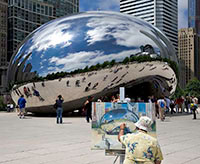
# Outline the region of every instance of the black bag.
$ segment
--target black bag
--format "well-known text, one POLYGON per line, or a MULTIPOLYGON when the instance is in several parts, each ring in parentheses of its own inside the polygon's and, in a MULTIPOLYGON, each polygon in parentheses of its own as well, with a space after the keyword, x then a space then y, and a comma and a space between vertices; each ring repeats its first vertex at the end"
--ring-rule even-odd
POLYGON ((56 110, 57 108, 57 101, 53 106, 56 110))

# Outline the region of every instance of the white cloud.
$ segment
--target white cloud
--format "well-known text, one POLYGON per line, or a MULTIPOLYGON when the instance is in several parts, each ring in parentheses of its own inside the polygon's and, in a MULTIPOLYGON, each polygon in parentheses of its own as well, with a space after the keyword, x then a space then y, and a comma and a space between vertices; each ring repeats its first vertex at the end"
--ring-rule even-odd
POLYGON ((80 68, 85 68, 83 67, 94 65, 98 63, 102 63, 105 61, 110 61, 114 59, 116 61, 124 59, 124 58, 140 51, 140 49, 136 49, 134 50, 122 51, 122 52, 110 54, 108 55, 101 51, 96 51, 88 52, 82 51, 82 52, 67 54, 69 55, 63 58, 59 57, 53 57, 49 59, 49 63, 54 63, 55 65, 55 67, 50 67, 48 68, 49 72, 45 73, 47 74, 51 72, 66 71, 71 71, 80 68), (60 67, 60 66, 62 66, 61 70, 60 67))
POLYGON ((178 0, 178 26, 179 30, 181 28, 187 28, 188 26, 188 14, 187 16, 188 9, 188 0, 178 0))
MULTIPOLYGON (((60 24, 61 20, 59 21, 60 20, 56 21, 55 21, 45 26, 45 28, 42 28, 36 32, 34 34, 32 38, 32 46, 29 48, 29 52, 32 52, 33 50, 38 51, 44 51, 48 49, 48 48, 52 48, 56 46, 58 44, 62 44, 63 46, 63 47, 71 45, 72 36, 74 36, 68 32, 64 32, 61 30, 67 30, 72 25, 68 24, 60 24)), ((42 58, 44 54, 42 54, 41 57, 42 58)))
MULTIPOLYGON (((132 47, 132 46, 139 47, 142 45, 146 44, 150 44, 157 47, 153 41, 149 38, 142 34, 139 30, 141 30, 141 25, 138 26, 135 22, 124 23, 124 20, 120 20, 120 17, 115 18, 103 17, 99 17, 94 19, 92 18, 88 21, 87 26, 91 28, 91 30, 88 30, 87 35, 85 39, 86 39, 89 45, 91 45, 99 41, 110 40, 109 36, 111 36, 116 39, 116 44, 121 46, 132 47)), ((151 33, 150 29, 147 31, 151 33)))

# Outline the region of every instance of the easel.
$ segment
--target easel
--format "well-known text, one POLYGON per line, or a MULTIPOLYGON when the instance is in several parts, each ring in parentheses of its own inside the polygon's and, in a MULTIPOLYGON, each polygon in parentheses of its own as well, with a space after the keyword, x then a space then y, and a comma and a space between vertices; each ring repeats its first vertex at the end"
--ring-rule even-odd
POLYGON ((125 150, 117 150, 107 149, 106 151, 105 149, 105 154, 109 156, 116 156, 115 160, 114 160, 113 164, 117 164, 116 163, 119 157, 119 164, 123 164, 125 157, 125 150))

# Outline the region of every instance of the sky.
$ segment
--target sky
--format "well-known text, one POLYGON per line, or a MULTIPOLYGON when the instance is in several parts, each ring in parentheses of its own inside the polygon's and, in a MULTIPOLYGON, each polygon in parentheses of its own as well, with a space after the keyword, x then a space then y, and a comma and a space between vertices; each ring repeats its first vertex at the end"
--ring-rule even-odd
MULTIPOLYGON (((105 11, 118 11, 119 13, 119 1, 121 0, 80 0, 80 12, 87 11, 98 11, 96 10, 105 11)), ((188 26, 188 12, 187 8, 188 4, 187 5, 188 0, 178 0, 178 28, 187 28, 188 26)))

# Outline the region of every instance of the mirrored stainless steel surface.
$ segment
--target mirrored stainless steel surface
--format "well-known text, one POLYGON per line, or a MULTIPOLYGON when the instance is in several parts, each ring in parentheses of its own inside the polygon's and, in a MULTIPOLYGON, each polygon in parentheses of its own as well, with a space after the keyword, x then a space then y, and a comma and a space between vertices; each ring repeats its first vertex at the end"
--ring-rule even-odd
POLYGON ((136 55, 142 51, 142 48, 148 45, 152 46, 154 53, 161 56, 175 61, 177 60, 171 44, 167 38, 156 28, 150 24, 142 20, 126 14, 111 12, 96 11, 92 12, 80 13, 76 15, 68 16, 53 20, 43 25, 31 33, 23 42, 16 53, 13 55, 8 72, 8 82, 10 83, 28 81, 37 76, 45 77, 45 76, 54 72, 69 72, 99 63, 103 63, 105 61, 109 61, 113 60, 120 61, 126 57, 132 55, 136 55))
POLYGON ((8 69, 8 82, 11 86, 15 84, 11 92, 11 96, 16 103, 21 94, 25 94, 27 101, 27 111, 35 113, 55 113, 53 107, 56 97, 60 94, 64 97, 63 110, 66 112, 81 108, 88 96, 94 96, 95 100, 100 97, 118 93, 118 89, 121 85, 131 92, 133 87, 144 83, 150 83, 152 88, 157 95, 169 95, 174 93, 177 83, 176 75, 167 63, 157 61, 142 63, 132 62, 124 64, 120 63, 107 67, 108 65, 99 69, 75 73, 71 74, 73 71, 83 69, 87 70, 91 66, 104 63, 106 61, 115 61, 115 63, 122 61, 127 57, 139 56, 144 55, 148 55, 154 58, 159 56, 170 59, 176 62, 177 60, 174 49, 170 42, 157 28, 146 22, 129 15, 113 12, 88 12, 56 19, 43 25, 31 33, 23 42, 13 56, 8 69), (46 78, 46 81, 43 81, 45 77, 55 72, 69 72, 59 79, 54 79, 46 78))

